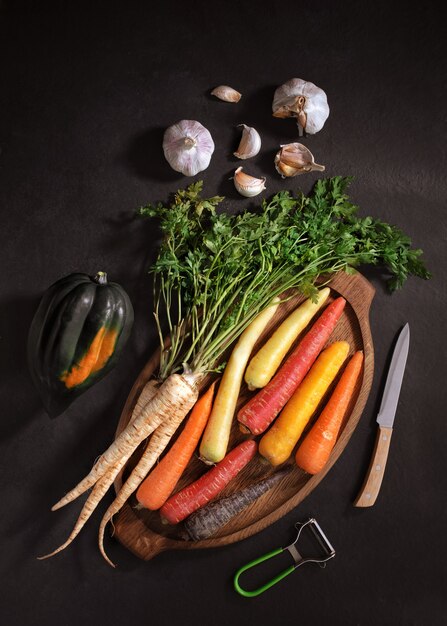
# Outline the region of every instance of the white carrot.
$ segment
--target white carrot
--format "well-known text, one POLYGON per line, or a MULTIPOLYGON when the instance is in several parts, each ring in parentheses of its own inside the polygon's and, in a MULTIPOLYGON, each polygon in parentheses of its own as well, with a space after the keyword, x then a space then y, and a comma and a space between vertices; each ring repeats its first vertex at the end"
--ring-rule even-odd
POLYGON ((197 384, 197 376, 187 374, 183 375, 173 374, 162 384, 154 398, 149 402, 135 420, 127 426, 95 464, 89 474, 74 488, 52 507, 53 511, 58 509, 73 501, 92 486, 105 474, 107 470, 121 460, 129 458, 141 442, 149 436, 162 422, 175 414, 180 414, 184 417, 195 403, 198 397, 197 384))
MULTIPOLYGON (((76 537, 82 529, 113 482, 123 468, 127 459, 123 457, 116 465, 108 469, 104 475, 97 481, 85 502, 77 521, 69 537, 62 545, 52 552, 37 559, 42 560, 51 557, 65 549, 76 537)), ((157 394, 158 383, 154 380, 150 380, 145 385, 138 399, 130 419, 129 423, 134 421, 144 407, 157 394)))
POLYGON ((242 334, 232 352, 224 371, 222 379, 218 389, 211 414, 201 441, 200 450, 200 458, 208 464, 220 462, 226 455, 232 423, 243 378, 244 372, 254 346, 267 325, 274 315, 279 305, 279 298, 275 298, 272 304, 258 315, 242 334))
POLYGON ((308 299, 290 314, 277 329, 251 360, 245 372, 245 380, 250 390, 265 387, 270 381, 295 340, 308 324, 314 316, 327 300, 331 290, 327 287, 322 289, 318 293, 318 298, 316 302, 308 299))
POLYGON ((107 524, 122 507, 127 500, 140 485, 169 443, 172 437, 180 425, 184 418, 178 413, 159 426, 152 435, 146 448, 140 460, 131 473, 114 500, 107 510, 100 524, 98 542, 101 553, 105 559, 111 566, 115 567, 115 565, 108 557, 105 552, 103 542, 105 529, 107 524))

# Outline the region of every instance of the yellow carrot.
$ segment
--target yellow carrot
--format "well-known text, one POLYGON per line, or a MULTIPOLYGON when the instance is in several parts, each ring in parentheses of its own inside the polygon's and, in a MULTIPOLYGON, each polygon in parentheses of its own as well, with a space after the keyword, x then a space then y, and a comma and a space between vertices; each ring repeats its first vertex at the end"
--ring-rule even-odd
POLYGON ((279 298, 275 298, 272 304, 258 315, 254 320, 245 330, 240 337, 233 351, 225 368, 222 379, 217 392, 212 411, 203 436, 200 447, 200 458, 208 463, 217 463, 225 457, 228 445, 231 427, 244 372, 254 346, 259 337, 275 313, 279 305, 279 298))
POLYGON ((282 412, 268 432, 262 438, 259 445, 259 453, 275 466, 286 461, 290 456, 304 429, 339 371, 349 352, 349 344, 344 341, 337 341, 328 346, 319 356, 303 381, 288 402, 282 412))
POLYGON ((251 360, 245 373, 245 380, 250 390, 252 390, 266 386, 273 376, 295 340, 326 301, 330 293, 330 289, 326 287, 322 289, 318 292, 318 298, 316 302, 308 299, 289 315, 277 329, 251 360))

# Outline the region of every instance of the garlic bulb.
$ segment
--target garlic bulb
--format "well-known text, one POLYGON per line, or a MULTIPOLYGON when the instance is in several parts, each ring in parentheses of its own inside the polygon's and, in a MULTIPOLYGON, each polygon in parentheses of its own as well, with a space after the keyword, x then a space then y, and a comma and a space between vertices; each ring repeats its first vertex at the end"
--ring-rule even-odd
POLYGON ((283 178, 287 177, 291 177, 312 171, 325 171, 325 166, 315 163, 312 153, 302 143, 289 143, 291 144, 282 145, 275 157, 275 166, 277 171, 283 178))
POLYGON ((233 154, 240 159, 247 159, 252 157, 258 154, 260 150, 261 146, 261 139, 259 134, 254 128, 246 126, 245 124, 240 124, 243 128, 242 136, 237 151, 233 154))
POLYGON ((211 90, 211 95, 215 96, 221 100, 234 103, 238 102, 243 95, 231 87, 226 85, 221 85, 211 90))
POLYGON ((295 78, 288 81, 284 84, 276 89, 274 96, 272 108, 274 117, 284 118, 291 117, 296 117, 300 136, 305 132, 308 134, 314 134, 322 129, 325 122, 329 115, 329 108, 326 95, 324 91, 311 82, 305 81, 301 79, 295 78))
POLYGON ((164 155, 171 167, 176 171, 180 172, 186 176, 193 176, 208 167, 214 150, 214 143, 210 133, 203 125, 196 121, 192 120, 182 120, 169 127, 164 133, 163 144, 164 155))
POLYGON ((242 166, 236 169, 234 176, 234 183, 235 187, 240 194, 246 197, 252 197, 257 195, 263 191, 266 187, 265 186, 266 177, 259 179, 244 173, 242 170, 242 166))

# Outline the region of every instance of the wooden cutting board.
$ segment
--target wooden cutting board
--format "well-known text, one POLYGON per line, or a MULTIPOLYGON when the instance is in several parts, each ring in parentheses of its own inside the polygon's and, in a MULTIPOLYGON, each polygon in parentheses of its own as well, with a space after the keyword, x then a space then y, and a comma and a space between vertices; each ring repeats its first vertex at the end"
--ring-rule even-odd
MULTIPOLYGON (((181 525, 162 525, 158 511, 136 510, 134 494, 114 519, 114 536, 127 548, 140 558, 148 560, 164 550, 192 549, 218 547, 241 540, 260 531, 276 521, 293 509, 319 484, 343 451, 359 421, 371 388, 374 366, 374 354, 369 322, 369 310, 375 291, 371 284, 359 273, 351 275, 339 273, 330 281, 331 293, 329 302, 341 294, 347 301, 344 311, 328 343, 342 339, 348 341, 351 347, 350 354, 357 350, 364 350, 364 362, 363 371, 336 444, 325 468, 315 476, 309 475, 295 465, 293 455, 289 462, 293 468, 279 483, 236 517, 212 538, 194 542, 181 539, 181 525)), ((130 392, 117 428, 118 435, 127 424, 139 394, 145 384, 157 371, 159 353, 156 352, 143 369, 130 392)), ((274 471, 257 455, 222 492, 222 497, 266 476, 274 471)), ((259 340, 254 353, 278 325, 304 298, 300 296, 295 296, 281 306, 259 340)), ((180 488, 196 479, 210 468, 194 456, 177 486, 180 488)), ((122 481, 137 462, 141 454, 141 447, 130 460, 123 474, 115 483, 116 491, 120 488, 122 481)), ((229 449, 245 438, 234 419, 229 449)), ((252 394, 244 385, 241 390, 238 407, 242 406, 252 394)), ((209 385, 211 377, 203 380, 202 389, 209 385)))

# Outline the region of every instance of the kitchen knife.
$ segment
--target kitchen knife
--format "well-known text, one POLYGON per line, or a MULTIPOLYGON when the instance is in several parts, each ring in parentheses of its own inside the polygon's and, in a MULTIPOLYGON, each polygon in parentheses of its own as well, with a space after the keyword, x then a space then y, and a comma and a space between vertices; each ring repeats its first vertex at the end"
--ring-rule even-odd
POLYGON ((373 505, 379 492, 384 474, 389 450, 394 420, 407 358, 410 338, 409 324, 407 323, 400 332, 396 343, 388 373, 381 404, 377 418, 378 428, 375 445, 370 465, 368 469, 364 483, 354 503, 355 507, 367 507, 373 505))

